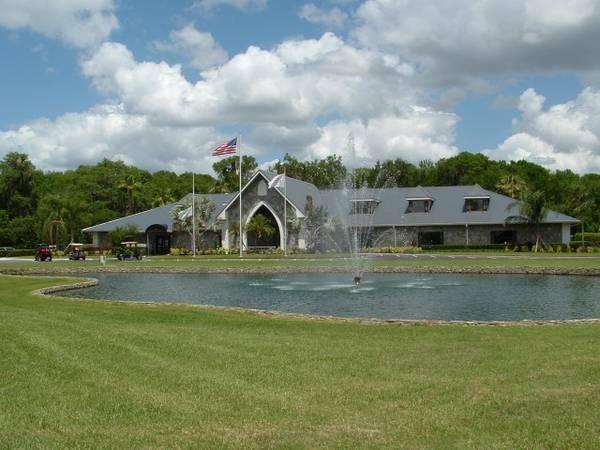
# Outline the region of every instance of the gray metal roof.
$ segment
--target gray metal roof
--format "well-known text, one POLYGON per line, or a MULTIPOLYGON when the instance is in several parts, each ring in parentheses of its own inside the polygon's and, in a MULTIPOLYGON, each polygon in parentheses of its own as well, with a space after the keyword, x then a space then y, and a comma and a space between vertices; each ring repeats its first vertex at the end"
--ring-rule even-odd
MULTIPOLYGON (((437 225, 450 225, 503 224, 508 216, 520 215, 519 209, 514 199, 482 188, 477 185, 461 186, 393 188, 349 190, 319 190, 312 184, 286 176, 287 199, 305 215, 306 197, 310 195, 313 199, 313 206, 325 205, 330 215, 349 225, 364 226, 369 225, 378 226, 397 225, 414 226, 437 225), (371 199, 379 202, 373 215, 360 214, 350 215, 350 200, 371 199), (408 201, 412 198, 433 198, 433 204, 430 212, 416 213, 407 213, 408 201), (463 212, 465 197, 490 197, 488 210, 463 212)), ((174 207, 192 196, 188 194, 181 201, 86 228, 83 232, 110 232, 116 228, 134 224, 141 233, 153 224, 165 225, 168 231, 172 231, 173 223, 171 212, 174 207)), ((237 197, 238 193, 226 194, 196 194, 206 196, 215 204, 215 210, 210 222, 214 222, 220 213, 237 197)), ((574 224, 579 223, 578 219, 550 210, 544 222, 574 224)), ((276 174, 264 171, 259 171, 269 182, 276 174)), ((284 190, 279 189, 283 195, 284 190)))
MULTIPOLYGON (((428 225, 487 224, 503 224, 508 216, 521 215, 516 201, 509 197, 486 190, 476 185, 464 186, 426 187, 420 189, 412 188, 401 188, 367 189, 360 192, 365 198, 379 199, 380 203, 372 216, 368 218, 369 224, 374 226, 395 225, 420 226, 428 225), (407 213, 408 202, 407 198, 418 198, 424 192, 433 198, 433 204, 430 212, 414 213, 407 213), (488 211, 479 211, 463 212, 465 197, 475 196, 490 196, 488 211)), ((350 208, 348 200, 349 195, 342 190, 321 191, 321 197, 330 214, 349 224, 362 224, 367 218, 349 214, 350 208)), ((549 211, 544 222, 549 223, 579 223, 578 219, 553 211, 549 211)))
MULTIPOLYGON (((307 196, 311 196, 313 200, 313 205, 317 206, 321 204, 320 192, 318 188, 312 184, 307 182, 286 176, 285 177, 285 193, 289 201, 295 206, 304 214, 306 214, 306 200, 307 196)), ((278 174, 262 171, 263 174, 270 180, 278 174)), ((284 190, 282 187, 280 190, 283 194, 284 190)))
MULTIPOLYGON (((145 211, 89 227, 82 230, 84 232, 110 232, 119 227, 125 227, 129 225, 135 225, 139 232, 144 232, 151 226, 156 224, 165 226, 170 233, 173 229, 173 220, 171 216, 171 211, 178 205, 190 199, 193 195, 190 193, 177 202, 172 203, 145 211)), ((199 197, 206 196, 214 203, 215 207, 210 222, 214 222, 217 216, 228 203, 230 198, 235 194, 195 194, 199 197)))

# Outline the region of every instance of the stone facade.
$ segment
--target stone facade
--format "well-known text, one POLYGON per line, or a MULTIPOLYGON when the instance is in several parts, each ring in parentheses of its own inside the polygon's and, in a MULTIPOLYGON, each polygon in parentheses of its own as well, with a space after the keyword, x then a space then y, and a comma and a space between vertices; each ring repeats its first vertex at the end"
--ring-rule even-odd
MULTIPOLYGON (((468 217, 460 213, 456 195, 467 198, 470 191, 464 192, 466 187, 430 188, 438 190, 440 208, 431 213, 409 218, 399 214, 398 204, 404 204, 416 190, 418 195, 427 195, 421 188, 404 189, 403 193, 390 190, 384 203, 389 208, 376 216, 379 223, 399 225, 380 225, 367 232, 365 227, 374 217, 362 210, 358 213, 348 205, 348 216, 339 220, 340 211, 327 211, 338 225, 321 227, 308 225, 305 216, 310 193, 319 195, 318 190, 288 177, 288 192, 297 206, 287 201, 287 227, 284 226, 284 197, 281 190, 267 187, 270 176, 258 170, 244 189, 241 214, 242 232, 241 240, 244 250, 251 248, 284 248, 284 230, 287 228, 287 248, 347 251, 351 241, 356 234, 362 248, 417 246, 436 244, 453 245, 526 244, 536 242, 536 232, 534 227, 526 224, 434 225, 426 223, 460 222, 468 217), (249 222, 258 214, 263 214, 276 230, 273 236, 260 235, 247 230, 249 222), (404 221, 419 225, 403 226, 404 221), (361 232, 355 233, 355 227, 360 227, 361 232)), ((109 248, 111 244, 110 233, 104 230, 133 223, 141 232, 137 237, 137 241, 147 245, 149 254, 166 253, 170 247, 192 249, 192 241, 189 234, 177 228, 170 216, 173 205, 166 206, 112 221, 110 226, 103 224, 89 228, 95 245, 102 248, 109 248)), ((239 247, 238 228, 240 220, 239 199, 232 194, 215 194, 207 196, 215 203, 216 216, 209 230, 204 231, 198 241, 198 248, 203 249, 221 248, 232 250, 239 247)), ((553 223, 541 225, 541 236, 545 243, 569 243, 571 227, 577 220, 551 211, 553 223)), ((489 192, 495 199, 497 207, 494 214, 483 216, 469 216, 468 221, 502 221, 506 215, 497 211, 507 211, 502 202, 515 202, 511 199, 489 192)), ((331 192, 323 191, 315 207, 323 206, 335 209, 332 205, 343 201, 332 198, 331 192)))
MULTIPOLYGON (((485 225, 455 226, 444 225, 436 226, 405 227, 401 226, 389 227, 373 227, 370 242, 373 247, 396 246, 417 246, 424 245, 420 238, 419 233, 436 232, 443 232, 443 245, 487 245, 492 243, 492 232, 514 231, 514 242, 506 242, 510 244, 521 244, 534 243, 536 239, 535 227, 523 224, 500 225, 485 225)), ((540 228, 541 235, 544 242, 549 243, 562 243, 562 224, 543 224, 540 228)))
MULTIPOLYGON (((244 249, 248 244, 248 234, 244 229, 262 206, 266 207, 274 217, 279 237, 278 247, 283 247, 284 222, 284 197, 275 189, 269 189, 266 180, 258 175, 245 189, 242 196, 242 213, 243 237, 244 249)), ((230 225, 239 223, 239 198, 236 198, 219 217, 218 225, 222 239, 222 247, 228 249, 239 246, 237 239, 230 231, 230 225)), ((288 236, 288 248, 298 248, 298 238, 299 232, 296 219, 297 213, 294 207, 288 202, 287 206, 288 236)))

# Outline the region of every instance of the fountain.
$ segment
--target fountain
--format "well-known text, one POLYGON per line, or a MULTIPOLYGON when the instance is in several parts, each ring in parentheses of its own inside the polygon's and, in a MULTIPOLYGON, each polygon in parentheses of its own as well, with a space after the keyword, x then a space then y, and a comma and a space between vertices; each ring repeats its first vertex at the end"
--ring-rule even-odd
POLYGON ((327 207, 329 225, 326 240, 329 247, 341 253, 348 253, 351 265, 351 273, 353 282, 356 286, 360 285, 364 275, 372 258, 364 251, 368 248, 372 248, 381 241, 381 237, 376 239, 374 235, 374 220, 378 213, 378 207, 382 200, 382 195, 388 183, 378 180, 374 181, 377 188, 367 187, 365 183, 360 183, 351 175, 335 190, 321 192, 321 200, 327 207))

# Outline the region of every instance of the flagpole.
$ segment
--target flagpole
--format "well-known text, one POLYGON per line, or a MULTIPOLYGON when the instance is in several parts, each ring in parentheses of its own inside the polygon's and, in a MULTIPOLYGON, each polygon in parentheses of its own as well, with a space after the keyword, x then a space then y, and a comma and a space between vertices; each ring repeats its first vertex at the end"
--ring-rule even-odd
POLYGON ((287 245, 288 241, 287 236, 287 184, 286 173, 286 169, 284 166, 284 256, 288 257, 287 256, 287 245))
POLYGON ((242 164, 241 141, 241 136, 239 136, 237 141, 239 156, 239 243, 240 247, 239 250, 239 254, 240 258, 243 257, 243 252, 242 248, 243 246, 242 223, 242 164))
POLYGON ((195 224, 196 226, 195 219, 195 175, 193 171, 192 174, 192 238, 193 254, 194 258, 196 255, 196 235, 195 224))

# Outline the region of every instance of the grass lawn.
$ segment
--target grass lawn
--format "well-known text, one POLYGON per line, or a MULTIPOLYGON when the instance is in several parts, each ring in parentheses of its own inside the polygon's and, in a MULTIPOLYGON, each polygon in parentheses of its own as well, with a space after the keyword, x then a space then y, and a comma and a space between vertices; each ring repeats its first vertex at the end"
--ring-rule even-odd
POLYGON ((419 326, 362 325, 354 323, 264 317, 249 313, 181 307, 66 300, 31 295, 31 290, 59 282, 51 279, 0 276, 0 448, 203 448, 370 448, 600 448, 600 326, 578 325, 514 327, 419 326))
MULTIPOLYGON (((466 255, 439 254, 429 253, 416 258, 404 256, 400 258, 389 257, 381 258, 373 257, 366 265, 367 269, 382 270, 407 268, 426 271, 437 268, 473 268, 478 267, 501 268, 593 269, 600 269, 600 254, 551 254, 535 255, 531 253, 509 254, 502 252, 489 252, 485 253, 470 253, 466 255)), ((332 255, 293 255, 286 258, 279 255, 248 255, 241 258, 235 255, 220 256, 177 257, 169 256, 153 256, 142 261, 123 261, 109 260, 107 267, 127 268, 133 270, 137 268, 165 268, 169 269, 204 270, 250 269, 271 271, 280 269, 299 270, 305 269, 314 270, 319 268, 328 269, 351 269, 350 259, 332 255)), ((100 263, 94 259, 81 262, 55 260, 50 263, 34 263, 30 259, 0 263, 0 270, 23 269, 33 270, 60 271, 65 268, 101 268, 100 263)))

